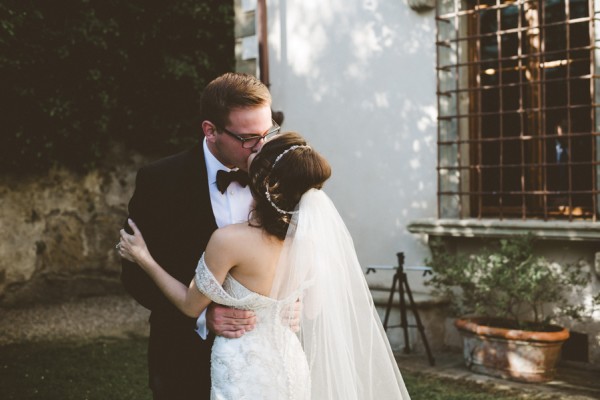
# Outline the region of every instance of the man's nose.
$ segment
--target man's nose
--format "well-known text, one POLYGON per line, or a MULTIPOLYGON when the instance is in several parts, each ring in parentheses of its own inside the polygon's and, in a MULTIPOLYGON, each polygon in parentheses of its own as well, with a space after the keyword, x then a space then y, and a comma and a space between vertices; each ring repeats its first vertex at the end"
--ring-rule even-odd
POLYGON ((260 151, 265 142, 264 136, 256 143, 254 147, 252 147, 252 151, 255 152, 256 152, 260 151))

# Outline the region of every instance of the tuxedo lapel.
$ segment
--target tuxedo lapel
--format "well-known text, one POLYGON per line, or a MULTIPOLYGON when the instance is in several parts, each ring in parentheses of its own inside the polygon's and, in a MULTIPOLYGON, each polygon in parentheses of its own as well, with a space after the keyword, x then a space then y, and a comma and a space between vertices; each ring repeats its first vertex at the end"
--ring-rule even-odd
POLYGON ((209 186, 203 147, 200 143, 189 150, 184 171, 188 175, 184 181, 189 185, 181 189, 188 192, 190 203, 190 217, 198 223, 198 229, 207 230, 211 233, 217 229, 216 221, 210 199, 209 186))

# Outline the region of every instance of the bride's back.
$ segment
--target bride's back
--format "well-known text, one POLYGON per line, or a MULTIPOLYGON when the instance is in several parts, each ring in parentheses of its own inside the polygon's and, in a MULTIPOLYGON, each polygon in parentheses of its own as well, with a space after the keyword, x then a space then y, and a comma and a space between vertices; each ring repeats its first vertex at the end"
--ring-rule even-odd
MULTIPOLYGON (((257 227, 251 226, 246 223, 228 225, 217 230, 211 239, 220 242, 222 251, 227 253, 227 258, 233 267, 229 272, 235 279, 249 290, 265 296, 269 296, 273 280, 279 259, 283 244, 281 240, 257 227)), ((210 268, 210 259, 215 255, 210 253, 210 247, 206 253, 207 264, 210 268)))

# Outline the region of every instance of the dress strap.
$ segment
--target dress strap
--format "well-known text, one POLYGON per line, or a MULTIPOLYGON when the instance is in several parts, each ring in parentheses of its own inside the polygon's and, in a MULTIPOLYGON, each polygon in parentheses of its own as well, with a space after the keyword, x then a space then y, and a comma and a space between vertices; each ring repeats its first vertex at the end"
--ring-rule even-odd
POLYGON ((246 297, 239 299, 234 298, 225 291, 222 286, 214 276, 206 264, 203 253, 198 263, 194 280, 199 291, 215 303, 242 309, 249 304, 246 297))

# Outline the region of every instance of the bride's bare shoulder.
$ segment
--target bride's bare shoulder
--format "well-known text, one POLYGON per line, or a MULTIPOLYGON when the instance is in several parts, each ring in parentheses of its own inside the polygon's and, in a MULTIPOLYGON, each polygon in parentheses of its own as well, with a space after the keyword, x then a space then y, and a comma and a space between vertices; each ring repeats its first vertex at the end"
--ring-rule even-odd
POLYGON ((211 241, 225 245, 229 244, 233 244, 237 246, 240 246, 246 243, 250 243, 261 239, 265 234, 263 230, 257 227, 249 225, 248 223, 240 223, 236 224, 232 224, 218 229, 212 234, 211 241))
POLYGON ((240 258, 252 248, 252 244, 257 242, 257 238, 260 234, 260 230, 255 228, 250 229, 246 224, 235 224, 220 228, 213 232, 205 250, 207 262, 211 259, 214 263, 222 261, 222 264, 236 264, 240 258), (215 258, 219 260, 214 261, 215 258))
POLYGON ((259 235, 263 230, 257 227, 252 226, 247 223, 236 223, 238 224, 233 224, 217 229, 213 235, 219 235, 227 237, 236 236, 259 235))

